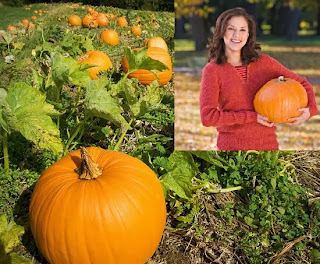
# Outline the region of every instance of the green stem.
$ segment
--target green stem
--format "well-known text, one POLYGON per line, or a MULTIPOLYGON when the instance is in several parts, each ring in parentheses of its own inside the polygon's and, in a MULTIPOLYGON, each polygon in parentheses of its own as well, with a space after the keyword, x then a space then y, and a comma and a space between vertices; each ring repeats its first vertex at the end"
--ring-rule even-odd
POLYGON ((119 139, 119 140, 116 145, 114 149, 114 151, 117 151, 125 136, 128 130, 131 125, 131 124, 133 121, 133 119, 131 119, 128 126, 124 129, 119 139))
POLYGON ((5 174, 7 176, 9 176, 9 163, 8 146, 8 140, 7 142, 8 135, 6 131, 4 131, 3 134, 2 143, 3 141, 3 146, 4 162, 4 167, 6 171, 5 174))
MULTIPOLYGON (((59 104, 60 100, 61 87, 56 86, 58 87, 57 88, 56 101, 57 105, 59 104)), ((58 116, 57 119, 57 127, 59 130, 60 124, 60 116, 58 116)))
POLYGON ((242 189, 242 186, 231 187, 227 188, 220 189, 216 187, 212 184, 210 183, 197 178, 194 178, 194 180, 202 184, 200 184, 196 186, 192 186, 191 189, 191 190, 195 190, 203 188, 205 188, 206 192, 211 193, 223 193, 230 192, 242 189))
POLYGON ((82 128, 85 123, 86 123, 89 118, 89 116, 88 116, 84 118, 85 119, 81 121, 78 125, 75 131, 71 137, 69 139, 65 147, 64 154, 65 156, 69 151, 69 149, 70 145, 74 139, 78 134, 82 128))

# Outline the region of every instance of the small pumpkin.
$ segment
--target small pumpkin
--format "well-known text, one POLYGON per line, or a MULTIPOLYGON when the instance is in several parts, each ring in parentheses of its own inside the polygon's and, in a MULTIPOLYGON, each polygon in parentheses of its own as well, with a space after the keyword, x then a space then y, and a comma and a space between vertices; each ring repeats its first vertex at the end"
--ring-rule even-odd
POLYGON ((98 23, 96 19, 93 16, 89 15, 85 15, 82 21, 82 27, 85 28, 96 28, 98 27, 98 23))
MULTIPOLYGON (((163 49, 156 47, 150 47, 147 51, 147 56, 148 56, 165 64, 168 68, 167 70, 161 71, 155 70, 159 78, 159 81, 158 79, 160 85, 164 85, 170 81, 172 74, 172 65, 170 55, 163 49)), ((136 70, 128 75, 128 77, 138 79, 141 84, 146 85, 147 85, 151 83, 155 80, 157 80, 157 78, 151 71, 145 70, 136 70)), ((125 56, 124 55, 121 62, 122 64, 124 73, 128 72, 129 66, 128 62, 125 56)), ((138 50, 142 48, 140 48, 135 49, 138 50)))
POLYGON ((118 45, 119 43, 119 36, 117 32, 113 30, 105 30, 101 32, 100 37, 103 42, 108 44, 112 46, 118 45))
POLYGON ((31 15, 31 20, 35 20, 33 21, 37 20, 37 17, 33 15, 32 17, 31 15))
POLYGON ((93 147, 73 151, 44 171, 37 182, 33 192, 29 209, 29 215, 31 230, 37 246, 40 251, 51 264, 61 263, 128 264, 145 264, 155 251, 160 241, 166 223, 166 208, 164 196, 160 181, 152 170, 140 160, 123 153, 93 147))
POLYGON ((75 15, 73 15, 68 18, 68 23, 72 26, 78 26, 82 24, 82 20, 79 16, 75 15))
POLYGON ((21 22, 24 28, 28 28, 29 24, 29 20, 27 19, 23 19, 21 22))
POLYGON ((7 31, 10 32, 14 32, 18 29, 14 26, 10 25, 7 27, 7 31))
POLYGON ((112 63, 110 59, 105 53, 98 51, 90 51, 78 58, 77 61, 80 63, 84 63, 89 64, 96 65, 96 67, 88 68, 87 70, 90 74, 91 79, 97 79, 98 77, 98 73, 105 70, 105 71, 109 70, 112 66, 112 63))
POLYGON ((168 51, 168 47, 165 40, 163 38, 159 37, 151 37, 153 38, 147 39, 144 41, 144 46, 152 47, 156 47, 164 49, 164 50, 168 51))
POLYGON ((254 101, 254 108, 257 113, 263 116, 268 117, 268 121, 276 123, 288 123, 287 119, 300 116, 303 113, 297 109, 301 108, 306 107, 308 103, 308 99, 306 91, 302 85, 298 82, 292 79, 281 76, 279 78, 273 79, 269 81, 259 90, 255 96, 254 101))
POLYGON ((101 26, 107 26, 109 23, 109 21, 106 16, 99 15, 97 18, 98 25, 101 26))
POLYGON ((139 25, 137 26, 132 26, 131 29, 131 33, 137 36, 137 35, 141 35, 142 31, 140 26, 139 25))
POLYGON ((117 19, 117 24, 121 27, 127 27, 128 24, 125 16, 122 16, 117 19))

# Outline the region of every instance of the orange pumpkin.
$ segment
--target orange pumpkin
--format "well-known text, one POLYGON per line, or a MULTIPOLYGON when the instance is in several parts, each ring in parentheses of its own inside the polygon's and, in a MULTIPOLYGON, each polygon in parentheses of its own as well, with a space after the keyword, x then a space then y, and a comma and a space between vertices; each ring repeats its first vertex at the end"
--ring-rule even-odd
POLYGON ((31 20, 35 20, 33 21, 37 20, 37 17, 36 16, 31 16, 31 20))
POLYGON ((97 18, 98 25, 101 26, 107 26, 109 23, 109 21, 106 16, 99 15, 97 18))
POLYGON ((121 27, 126 27, 128 24, 125 16, 121 16, 123 17, 119 17, 117 20, 117 24, 121 27))
POLYGON ((73 15, 68 18, 68 23, 72 26, 77 26, 81 25, 82 21, 80 17, 76 15, 73 15))
POLYGON ((7 31, 9 32, 13 32, 17 30, 18 29, 14 26, 10 25, 7 27, 7 31))
POLYGON ((287 119, 300 116, 303 113, 297 109, 301 108, 306 107, 308 103, 308 99, 306 91, 302 85, 298 82, 292 79, 281 76, 279 78, 273 79, 268 82, 259 90, 255 96, 254 101, 254 105, 255 111, 259 114, 263 116, 268 117, 268 121, 276 123, 288 123, 287 119))
POLYGON ((96 19, 93 16, 89 15, 85 15, 82 21, 82 27, 85 28, 96 28, 98 27, 98 23, 96 19))
MULTIPOLYGON (((150 47, 147 51, 147 56, 148 56, 165 64, 169 69, 162 71, 155 70, 155 71, 160 79, 158 80, 160 85, 164 85, 170 81, 172 74, 172 65, 170 55, 164 50, 160 48, 156 47, 150 47)), ((148 70, 137 70, 127 75, 131 78, 137 78, 141 84, 146 85, 150 84, 152 82, 158 78, 150 71, 148 70)), ((122 64, 124 73, 128 72, 129 66, 128 62, 125 56, 124 55, 121 62, 122 64)), ((135 49, 138 50, 142 48, 140 48, 135 49)))
POLYGON ((132 26, 131 29, 131 33, 137 36, 137 35, 141 35, 141 31, 142 33, 141 28, 140 26, 132 26))
POLYGON ((84 63, 89 64, 96 65, 96 67, 88 68, 87 70, 90 74, 91 79, 96 79, 99 77, 97 76, 99 72, 105 70, 105 71, 109 70, 112 66, 111 60, 110 59, 105 53, 98 51, 90 51, 78 58, 77 61, 80 63, 84 63))
POLYGON ((105 150, 95 147, 73 151, 44 171, 38 181, 32 195, 29 211, 31 230, 37 246, 49 263, 74 263, 117 264, 122 263, 139 264, 146 263, 155 251, 160 241, 166 223, 166 207, 163 191, 159 180, 153 171, 141 161, 126 154, 109 150, 105 150))
POLYGON ((111 20, 114 20, 118 17, 116 15, 112 14, 108 14, 108 15, 111 20))
POLYGON ((28 28, 29 24, 29 20, 27 19, 23 19, 21 22, 24 28, 28 28))
POLYGON ((146 39, 144 42, 144 46, 153 47, 158 47, 163 49, 167 51, 168 51, 168 47, 164 39, 160 37, 152 37, 154 38, 146 39))
POLYGON ((118 45, 119 43, 119 37, 117 32, 113 30, 105 30, 101 32, 100 37, 103 42, 108 44, 112 46, 118 45))

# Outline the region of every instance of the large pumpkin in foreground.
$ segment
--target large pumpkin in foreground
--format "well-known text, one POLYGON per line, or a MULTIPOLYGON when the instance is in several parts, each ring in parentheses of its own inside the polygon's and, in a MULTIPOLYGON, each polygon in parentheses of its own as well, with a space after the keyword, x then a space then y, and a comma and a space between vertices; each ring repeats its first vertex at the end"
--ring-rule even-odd
POLYGON ((287 119, 300 116, 303 113, 297 109, 301 108, 306 107, 308 103, 308 99, 306 91, 302 85, 298 82, 292 79, 281 76, 279 78, 273 79, 268 82, 259 90, 255 96, 254 101, 254 105, 255 111, 259 114, 263 116, 268 117, 268 121, 276 123, 288 123, 287 119))
POLYGON ((97 79, 100 71, 105 71, 109 70, 112 66, 112 63, 109 57, 104 53, 100 51, 90 51, 82 55, 76 60, 80 63, 84 63, 89 64, 96 65, 96 67, 88 68, 87 70, 90 74, 91 79, 97 79))
MULTIPOLYGON (((161 48, 155 47, 149 47, 147 51, 147 56, 151 57, 153 59, 158 60, 167 66, 168 68, 167 70, 161 71, 155 70, 159 78, 158 82, 159 80, 160 85, 164 85, 170 81, 172 74, 172 65, 170 56, 168 52, 161 48)), ((137 78, 141 84, 146 85, 150 84, 151 83, 155 80, 157 80, 157 78, 151 71, 147 70, 137 70, 129 74, 130 79, 131 78, 137 78)), ((128 62, 125 56, 124 55, 121 62, 123 67, 123 71, 126 73, 128 72, 129 66, 128 62)), ((140 48, 135 49, 138 50, 142 48, 140 48)))
POLYGON ((166 216, 166 211, 164 195, 160 182, 154 172, 141 161, 126 154, 93 147, 73 151, 44 171, 36 184, 31 200, 29 215, 31 230, 39 250, 51 264, 107 264, 144 264, 154 253, 160 241, 165 226, 166 216))

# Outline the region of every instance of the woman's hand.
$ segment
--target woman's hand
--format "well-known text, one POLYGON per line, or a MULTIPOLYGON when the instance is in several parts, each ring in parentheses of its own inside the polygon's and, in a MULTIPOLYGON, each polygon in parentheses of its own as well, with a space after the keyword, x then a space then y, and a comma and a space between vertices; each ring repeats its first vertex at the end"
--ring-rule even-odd
POLYGON ((257 116, 257 122, 262 125, 269 127, 275 126, 274 125, 274 123, 272 122, 268 122, 268 120, 267 122, 268 118, 259 114, 257 116))
POLYGON ((289 122, 286 124, 290 125, 299 124, 305 122, 308 118, 309 120, 310 114, 310 112, 308 107, 304 108, 299 108, 298 110, 302 112, 302 114, 300 116, 292 118, 289 118, 287 121, 289 122))

